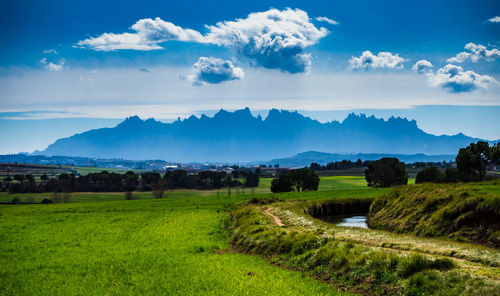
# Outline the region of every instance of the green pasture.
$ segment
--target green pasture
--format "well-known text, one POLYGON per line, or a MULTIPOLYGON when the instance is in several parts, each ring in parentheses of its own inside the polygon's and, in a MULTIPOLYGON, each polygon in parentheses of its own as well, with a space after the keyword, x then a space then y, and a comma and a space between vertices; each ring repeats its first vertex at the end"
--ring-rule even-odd
MULTIPOLYGON (((296 192, 277 194, 270 193, 270 185, 273 178, 262 178, 258 187, 254 188, 254 194, 250 188, 231 188, 231 196, 245 196, 245 198, 252 196, 276 196, 284 198, 293 198, 320 199, 331 198, 337 196, 348 196, 361 197, 366 196, 371 197, 375 197, 387 192, 387 188, 374 189, 367 186, 364 177, 350 176, 331 176, 320 178, 319 192, 312 192, 296 193, 296 192)), ((97 193, 91 192, 73 192, 71 196, 70 202, 109 201, 123 200, 126 197, 124 192, 97 193)), ((222 188, 219 190, 196 190, 180 189, 165 193, 166 198, 183 197, 190 197, 229 196, 228 188, 222 188)), ((9 194, 5 192, 0 192, 0 203, 10 203, 14 197, 18 197, 23 202, 29 202, 32 200, 37 203, 41 202, 45 198, 51 199, 52 193, 29 193, 9 194)), ((134 192, 133 194, 140 199, 152 199, 153 195, 149 192, 134 192)), ((414 182, 414 178, 409 180, 414 182)))
MULTIPOLYGON (((218 191, 175 190, 162 200, 153 200, 150 192, 136 193, 141 199, 130 201, 124 200, 124 193, 73 193, 69 204, 0 205, 0 295, 241 295, 342 295, 330 285, 314 280, 300 272, 287 270, 270 264, 261 257, 236 253, 229 246, 225 226, 228 222, 227 213, 238 205, 256 197, 276 196, 283 199, 311 198, 324 198, 347 194, 350 188, 359 195, 378 195, 381 191, 363 186, 348 178, 329 178, 321 181, 328 185, 323 191, 300 193, 271 194, 265 186, 271 182, 265 178, 253 196, 248 188, 238 194, 234 188, 229 197, 226 189, 218 191)), ((24 199, 30 196, 38 200, 49 198, 51 194, 11 194, 1 193, 0 200, 9 202, 15 195, 24 199)))

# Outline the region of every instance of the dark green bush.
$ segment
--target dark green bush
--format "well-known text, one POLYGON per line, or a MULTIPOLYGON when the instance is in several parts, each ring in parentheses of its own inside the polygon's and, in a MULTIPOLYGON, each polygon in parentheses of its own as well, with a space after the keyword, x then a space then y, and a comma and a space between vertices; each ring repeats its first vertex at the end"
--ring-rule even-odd
POLYGON ((51 199, 44 198, 41 202, 43 204, 49 204, 53 203, 51 199))
POLYGON ((442 183, 446 181, 446 177, 444 173, 437 167, 435 166, 430 166, 432 167, 425 168, 417 173, 415 183, 417 184, 425 182, 440 183, 442 183))

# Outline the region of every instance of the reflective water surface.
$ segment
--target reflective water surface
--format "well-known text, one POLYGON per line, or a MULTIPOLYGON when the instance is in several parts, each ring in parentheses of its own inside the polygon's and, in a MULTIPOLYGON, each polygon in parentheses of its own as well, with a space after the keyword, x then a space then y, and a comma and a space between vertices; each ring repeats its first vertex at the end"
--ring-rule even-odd
POLYGON ((325 217, 321 219, 325 221, 327 221, 326 222, 340 226, 355 227, 364 228, 368 228, 366 221, 367 221, 367 216, 364 214, 352 214, 350 215, 335 216, 325 217))

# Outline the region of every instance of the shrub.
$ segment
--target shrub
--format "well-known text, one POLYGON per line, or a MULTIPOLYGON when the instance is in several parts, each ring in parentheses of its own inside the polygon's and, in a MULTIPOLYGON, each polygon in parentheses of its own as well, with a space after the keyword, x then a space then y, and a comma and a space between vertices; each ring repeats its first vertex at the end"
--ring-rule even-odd
POLYGON ((457 168, 448 168, 445 170, 445 174, 446 182, 448 182, 452 183, 457 182, 460 180, 459 176, 459 172, 457 168))
POLYGON ((398 268, 398 274, 403 277, 408 277, 414 274, 427 268, 428 268, 428 263, 426 259, 422 255, 414 254, 400 261, 398 268))
POLYGON ((50 199, 44 198, 41 202, 41 204, 50 204, 54 202, 50 199))
POLYGON ((432 166, 421 170, 416 176, 415 184, 426 182, 439 183, 444 183, 446 179, 445 175, 439 168, 435 166, 432 166))
POLYGON ((16 197, 14 197, 11 202, 13 204, 20 204, 21 202, 20 198, 16 197))

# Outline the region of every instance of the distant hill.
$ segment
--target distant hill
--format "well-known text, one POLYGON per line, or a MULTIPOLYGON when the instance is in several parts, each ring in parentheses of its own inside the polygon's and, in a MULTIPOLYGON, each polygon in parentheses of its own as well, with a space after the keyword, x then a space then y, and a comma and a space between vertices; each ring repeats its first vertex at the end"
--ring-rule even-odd
POLYGON ((57 155, 108 158, 119 158, 135 160, 146 159, 161 159, 178 162, 243 162, 281 158, 307 151, 321 151, 329 153, 350 154, 364 153, 403 154, 451 155, 457 153, 458 149, 478 140, 461 134, 450 136, 437 136, 423 132, 414 120, 392 117, 387 120, 361 115, 350 114, 345 120, 322 123, 295 112, 271 109, 265 119, 253 116, 248 108, 231 112, 221 110, 211 118, 203 114, 200 118, 194 116, 167 124, 152 119, 142 120, 136 116, 129 117, 115 127, 92 130, 57 140, 43 151, 37 151, 33 154, 52 156, 57 155))
POLYGON ((303 152, 287 158, 273 159, 265 164, 278 164, 283 167, 309 166, 313 162, 315 162, 323 165, 332 162, 345 160, 356 161, 360 158, 362 161, 369 160, 377 160, 384 157, 395 157, 406 163, 425 162, 430 162, 455 161, 456 154, 433 155, 417 154, 384 154, 370 153, 348 154, 325 153, 313 151, 306 152, 303 152))

